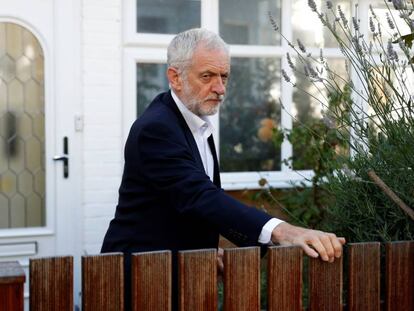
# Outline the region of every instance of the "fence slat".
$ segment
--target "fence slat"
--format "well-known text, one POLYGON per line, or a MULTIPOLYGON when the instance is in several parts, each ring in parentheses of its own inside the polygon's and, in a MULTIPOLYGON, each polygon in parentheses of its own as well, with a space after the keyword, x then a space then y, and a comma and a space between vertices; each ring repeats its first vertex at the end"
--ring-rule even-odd
POLYGON ((248 248, 224 249, 224 310, 227 311, 252 311, 260 309, 260 249, 257 247, 252 247, 248 248))
POLYGON ((25 274, 21 266, 16 260, 12 262, 0 262, 0 311, 23 311, 24 307, 23 288, 25 280, 25 274))
POLYGON ((268 311, 281 311, 285 310, 298 311, 302 311, 302 281, 303 253, 300 247, 271 247, 268 251, 268 311))
POLYGON ((207 250, 185 251, 181 251, 178 256, 179 268, 179 302, 181 311, 188 310, 217 310, 217 253, 215 249, 205 249, 207 250))
POLYGON ((406 241, 404 242, 394 242, 385 244, 386 250, 386 310, 390 311, 393 310, 407 310, 414 311, 414 305, 414 241, 406 241))
POLYGON ((58 310, 62 311, 67 310, 73 311, 73 256, 63 256, 61 257, 54 257, 30 259, 30 311, 45 310, 58 310))
POLYGON ((357 243, 348 245, 349 282, 349 290, 348 295, 349 299, 348 303, 350 311, 355 310, 361 310, 368 311, 375 310, 380 311, 380 243, 376 242, 372 243, 357 243))
POLYGON ((149 252, 133 254, 131 259, 132 267, 132 308, 134 311, 159 310, 171 311, 171 251, 158 251, 156 252, 149 252))
POLYGON ((98 310, 102 311, 107 310, 124 310, 124 278, 123 255, 122 253, 110 253, 92 256, 82 256, 82 303, 84 311, 94 311, 98 310))
POLYGON ((325 262, 318 258, 317 259, 309 258, 309 311, 331 311, 342 310, 342 284, 343 276, 342 269, 343 257, 339 258, 332 263, 325 262))

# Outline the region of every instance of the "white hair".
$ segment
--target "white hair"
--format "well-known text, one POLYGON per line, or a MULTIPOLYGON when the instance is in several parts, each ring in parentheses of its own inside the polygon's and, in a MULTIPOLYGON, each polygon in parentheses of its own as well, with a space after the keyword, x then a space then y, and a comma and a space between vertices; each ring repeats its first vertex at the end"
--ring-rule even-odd
POLYGON ((177 68, 183 73, 187 67, 191 62, 192 57, 195 50, 201 43, 206 48, 210 50, 220 50, 230 55, 228 46, 219 35, 211 31, 200 28, 195 28, 180 33, 176 35, 168 46, 167 55, 167 62, 168 66, 177 68))

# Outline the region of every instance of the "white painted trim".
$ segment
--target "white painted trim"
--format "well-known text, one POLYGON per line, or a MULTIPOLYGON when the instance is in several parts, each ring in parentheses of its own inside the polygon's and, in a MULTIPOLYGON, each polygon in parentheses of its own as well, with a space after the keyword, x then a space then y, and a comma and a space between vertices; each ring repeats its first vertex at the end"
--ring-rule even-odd
POLYGON ((14 238, 27 237, 48 236, 54 235, 54 230, 49 229, 41 227, 35 228, 37 227, 33 228, 27 228, 5 229, 1 229, 0 232, 0 241, 5 238, 14 238))
POLYGON ((311 184, 305 180, 310 180, 314 175, 313 171, 308 170, 306 171, 275 172, 243 172, 225 173, 221 173, 221 177, 222 185, 223 189, 228 190, 258 189, 264 188, 259 185, 259 179, 265 178, 270 186, 276 188, 291 188, 300 183, 303 182, 307 185, 311 184))
POLYGON ((14 243, 0 243, 0 258, 3 257, 26 256, 32 256, 36 255, 37 251, 37 242, 35 241, 26 241, 28 242, 14 243))
POLYGON ((201 27, 208 29, 216 33, 219 33, 219 5, 218 0, 201 0, 201 27))

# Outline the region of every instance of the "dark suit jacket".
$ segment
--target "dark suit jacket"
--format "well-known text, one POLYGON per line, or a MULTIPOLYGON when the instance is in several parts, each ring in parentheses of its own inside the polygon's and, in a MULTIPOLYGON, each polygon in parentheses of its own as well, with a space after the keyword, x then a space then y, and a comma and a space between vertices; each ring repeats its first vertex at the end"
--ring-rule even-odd
POLYGON ((119 193, 119 200, 115 216, 111 222, 103 243, 102 252, 120 251, 127 253, 166 249, 174 251, 188 249, 217 248, 219 233, 239 246, 257 245, 259 235, 263 226, 271 217, 265 213, 241 203, 231 197, 213 183, 206 174, 193 136, 171 95, 168 91, 157 96, 143 114, 132 126, 125 146, 125 165, 119 193))

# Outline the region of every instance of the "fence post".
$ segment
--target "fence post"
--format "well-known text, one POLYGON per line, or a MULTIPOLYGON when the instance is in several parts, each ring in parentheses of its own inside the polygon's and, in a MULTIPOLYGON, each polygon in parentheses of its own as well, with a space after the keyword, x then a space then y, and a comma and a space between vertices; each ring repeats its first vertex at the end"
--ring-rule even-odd
POLYGON ((268 250, 268 267, 267 271, 268 277, 268 311, 282 311, 286 310, 297 311, 302 311, 302 282, 303 260, 303 250, 299 247, 282 247, 270 247, 268 250))
POLYGON ((179 273, 179 303, 181 311, 190 310, 206 310, 217 311, 217 251, 214 249, 203 249, 205 250, 184 251, 180 251, 178 255, 179 273))
POLYGON ((400 242, 385 243, 386 251, 386 311, 396 310, 414 310, 414 297, 413 293, 414 289, 414 241, 404 241, 400 242))
POLYGON ((98 311, 124 310, 124 276, 123 253, 108 253, 94 256, 82 256, 82 311, 98 311))
POLYGON ((224 310, 227 311, 256 311, 260 310, 260 249, 257 247, 251 247, 245 248, 224 249, 224 310))
POLYGON ((343 273, 342 271, 343 257, 339 258, 332 263, 325 262, 318 258, 309 258, 309 311, 331 311, 342 310, 342 299, 343 273))
POLYGON ((132 254, 131 260, 132 268, 132 274, 131 278, 132 282, 132 300, 131 302, 133 311, 160 310, 171 311, 171 260, 172 260, 170 251, 158 251, 156 252, 148 252, 132 254))
POLYGON ((0 311, 23 311, 24 305, 24 301, 23 290, 25 279, 25 274, 21 266, 16 260, 12 262, 0 262, 0 311))
POLYGON ((62 311, 66 310, 71 311, 73 310, 73 257, 69 256, 63 257, 55 257, 30 259, 30 311, 36 311, 57 310, 62 311))
POLYGON ((348 295, 349 299, 348 304, 348 310, 361 310, 368 311, 375 310, 380 311, 380 243, 376 242, 370 243, 354 243, 348 245, 349 284, 349 290, 348 295))

